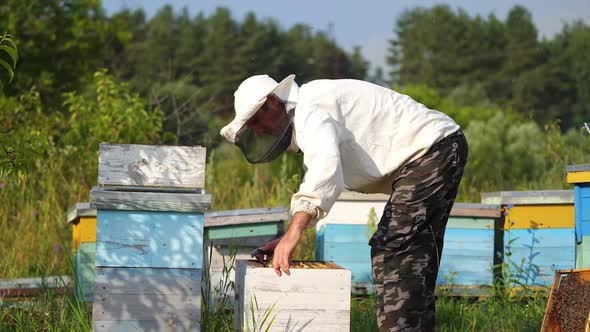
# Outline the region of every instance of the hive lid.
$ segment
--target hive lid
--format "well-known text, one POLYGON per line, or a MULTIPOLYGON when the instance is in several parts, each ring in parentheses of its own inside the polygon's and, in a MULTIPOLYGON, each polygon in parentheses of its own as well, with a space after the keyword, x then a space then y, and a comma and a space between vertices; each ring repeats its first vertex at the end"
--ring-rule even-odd
POLYGON ((450 216, 454 216, 477 217, 486 217, 497 218, 501 216, 501 205, 491 204, 469 203, 454 203, 450 216))
POLYGON ((66 213, 66 221, 69 223, 77 223, 80 217, 96 217, 97 210, 91 207, 89 202, 80 202, 70 207, 66 213))
POLYGON ((159 211, 182 212, 203 212, 209 209, 211 205, 211 195, 202 193, 170 192, 148 192, 126 191, 106 190, 100 187, 95 187, 90 191, 91 203, 91 207, 98 209, 113 210, 159 211))
POLYGON ((498 204, 502 205, 515 204, 529 205, 550 204, 569 204, 574 202, 574 194, 573 190, 540 190, 538 191, 507 191, 495 192, 481 193, 481 202, 485 204, 498 204))
POLYGON ((205 215, 205 223, 206 227, 245 224, 282 221, 287 220, 289 216, 288 210, 283 207, 276 207, 272 208, 264 208, 248 209, 232 210, 208 212, 205 215))

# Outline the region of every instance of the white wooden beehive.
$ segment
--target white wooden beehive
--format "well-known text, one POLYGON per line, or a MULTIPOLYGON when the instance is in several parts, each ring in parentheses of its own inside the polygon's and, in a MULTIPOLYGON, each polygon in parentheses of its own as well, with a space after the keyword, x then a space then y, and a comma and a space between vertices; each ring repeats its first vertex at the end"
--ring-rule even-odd
POLYGON ((259 330, 278 331, 350 331, 351 272, 331 262, 305 262, 306 268, 290 268, 291 275, 278 277, 272 269, 252 260, 238 260, 236 266, 236 299, 234 319, 234 327, 236 331, 259 330), (260 325, 266 312, 270 312, 264 325, 260 325), (272 320, 272 325, 267 324, 272 320))

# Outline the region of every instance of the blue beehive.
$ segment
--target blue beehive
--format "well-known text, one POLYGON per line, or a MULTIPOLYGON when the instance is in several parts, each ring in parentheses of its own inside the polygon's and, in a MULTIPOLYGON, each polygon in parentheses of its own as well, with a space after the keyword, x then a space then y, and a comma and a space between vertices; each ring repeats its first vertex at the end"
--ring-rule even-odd
MULTIPOLYGON (((500 207, 496 205, 468 204, 456 203, 446 228, 443 254, 437 284, 447 286, 458 292, 480 292, 479 288, 493 284, 494 274, 492 269, 497 260, 495 246, 497 235, 494 227, 500 217, 500 207)), ((370 253, 371 249, 367 244, 375 229, 374 223, 378 222, 388 198, 386 195, 367 195, 352 193, 343 193, 339 198, 326 218, 320 221, 316 227, 316 259, 324 261, 332 261, 339 265, 352 271, 353 285, 353 293, 370 293, 374 291, 370 253)))
POLYGON ((437 285, 444 286, 455 293, 479 295, 486 293, 494 280, 494 266, 499 263, 499 258, 497 244, 499 234, 494 226, 499 222, 501 215, 500 207, 496 205, 461 203, 455 203, 446 227, 443 252, 438 274, 437 285))
POLYGON ((574 186, 575 216, 576 262, 576 268, 590 268, 590 164, 584 164, 582 165, 572 165, 567 167, 567 182, 575 185, 574 186))

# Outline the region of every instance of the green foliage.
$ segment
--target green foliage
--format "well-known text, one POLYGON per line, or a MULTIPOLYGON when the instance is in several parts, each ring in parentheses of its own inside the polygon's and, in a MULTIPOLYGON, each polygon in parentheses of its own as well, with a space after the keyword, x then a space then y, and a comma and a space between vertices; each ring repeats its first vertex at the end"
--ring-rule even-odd
POLYGON ((27 173, 33 168, 36 160, 42 155, 44 150, 47 146, 47 141, 44 124, 47 118, 42 112, 40 98, 37 91, 33 90, 19 97, 5 98, 0 98, 0 142, 0 179, 6 181, 10 178, 16 178, 22 181, 27 173))
POLYGON ((155 143, 160 141, 161 115, 157 109, 150 111, 143 99, 131 93, 125 84, 117 83, 102 70, 95 74, 92 87, 87 94, 67 93, 65 97, 64 112, 49 112, 44 110, 38 92, 34 90, 22 96, 0 99, 0 120, 10 132, 10 139, 5 141, 18 152, 16 161, 21 162, 30 173, 20 182, 9 179, 0 179, 0 258, 0 277, 32 276, 64 273, 71 240, 71 231, 64 222, 62 214, 72 203, 87 201, 90 188, 96 184, 98 144, 104 141, 116 142, 155 143), (47 144, 38 145, 36 136, 46 138, 47 144), (35 138, 35 141, 23 138, 35 138))
POLYGON ((505 20, 501 21, 492 14, 486 19, 477 16, 471 18, 463 9, 453 10, 444 4, 430 8, 416 8, 408 10, 399 17, 395 25, 396 38, 391 41, 388 62, 394 69, 390 77, 399 86, 417 85, 427 85, 444 96, 452 95, 457 88, 467 91, 479 90, 479 105, 485 98, 504 109, 510 109, 543 125, 559 119, 564 130, 581 125, 590 115, 588 99, 590 67, 587 57, 590 47, 590 27, 579 21, 571 25, 564 25, 563 32, 551 40, 539 41, 530 12, 522 6, 516 6, 510 10, 505 20))
POLYGON ((11 35, 5 32, 4 35, 0 35, 0 94, 3 94, 4 88, 6 86, 13 80, 14 76, 14 72, 16 65, 18 61, 18 53, 17 48, 11 35))

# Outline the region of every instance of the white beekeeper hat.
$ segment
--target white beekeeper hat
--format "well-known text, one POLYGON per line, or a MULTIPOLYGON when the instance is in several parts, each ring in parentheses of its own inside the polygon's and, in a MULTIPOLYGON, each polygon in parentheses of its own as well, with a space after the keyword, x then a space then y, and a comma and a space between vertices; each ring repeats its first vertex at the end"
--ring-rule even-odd
POLYGON ((294 81, 295 75, 291 74, 278 83, 268 75, 258 75, 252 76, 243 81, 235 92, 234 106, 236 114, 234 119, 227 125, 221 129, 220 134, 226 138, 230 143, 235 143, 236 134, 244 125, 260 108, 265 102, 268 95, 274 94, 282 101, 288 103, 295 103, 297 100, 299 86, 294 81))

